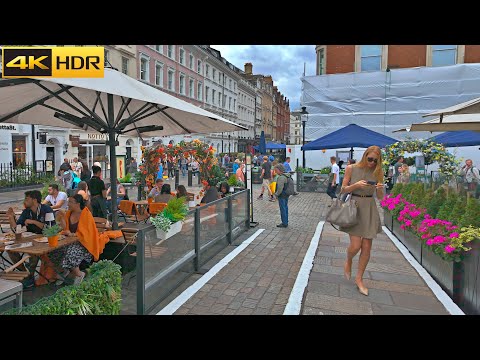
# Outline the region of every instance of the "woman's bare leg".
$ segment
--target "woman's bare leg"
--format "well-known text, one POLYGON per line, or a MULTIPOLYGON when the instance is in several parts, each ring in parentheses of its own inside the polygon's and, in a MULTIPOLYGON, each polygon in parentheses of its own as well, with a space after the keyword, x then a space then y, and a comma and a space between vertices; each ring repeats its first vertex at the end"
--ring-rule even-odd
POLYGON ((351 270, 353 257, 360 251, 362 244, 362 238, 358 236, 356 236, 350 235, 350 244, 348 248, 347 249, 347 257, 344 265, 344 269, 345 277, 349 280, 351 277, 351 270))

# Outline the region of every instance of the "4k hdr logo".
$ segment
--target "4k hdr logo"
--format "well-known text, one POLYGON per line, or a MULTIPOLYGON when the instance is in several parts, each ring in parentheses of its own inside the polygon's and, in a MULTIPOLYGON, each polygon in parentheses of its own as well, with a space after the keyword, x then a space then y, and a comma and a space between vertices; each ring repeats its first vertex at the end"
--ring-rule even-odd
POLYGON ((38 77, 77 78, 99 78, 104 77, 104 47, 3 47, 2 52, 2 78, 38 77))

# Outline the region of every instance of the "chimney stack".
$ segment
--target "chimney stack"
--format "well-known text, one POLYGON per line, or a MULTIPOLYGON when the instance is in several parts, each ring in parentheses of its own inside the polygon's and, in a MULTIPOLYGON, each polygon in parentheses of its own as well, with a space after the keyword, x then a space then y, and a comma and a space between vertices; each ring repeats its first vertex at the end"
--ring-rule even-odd
POLYGON ((245 73, 248 75, 252 75, 253 67, 252 63, 245 63, 244 68, 245 73))

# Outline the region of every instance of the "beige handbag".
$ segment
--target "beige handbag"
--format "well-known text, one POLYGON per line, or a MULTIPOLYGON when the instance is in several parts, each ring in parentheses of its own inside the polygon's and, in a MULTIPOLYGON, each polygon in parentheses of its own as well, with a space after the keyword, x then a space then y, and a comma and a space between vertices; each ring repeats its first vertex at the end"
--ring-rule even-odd
POLYGON ((358 223, 357 212, 357 203, 350 195, 345 202, 339 198, 335 199, 331 207, 326 216, 326 221, 329 222, 333 225, 344 227, 350 227, 355 225, 358 223))

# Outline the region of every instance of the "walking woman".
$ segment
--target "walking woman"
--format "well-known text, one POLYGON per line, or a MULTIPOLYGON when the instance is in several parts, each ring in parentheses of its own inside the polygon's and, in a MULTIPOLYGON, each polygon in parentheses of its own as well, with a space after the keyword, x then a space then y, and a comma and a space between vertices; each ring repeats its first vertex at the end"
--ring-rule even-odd
POLYGON ((372 240, 377 234, 382 232, 380 218, 373 194, 376 190, 377 199, 382 200, 384 196, 384 183, 382 166, 381 149, 377 146, 370 146, 365 152, 360 162, 357 164, 347 166, 342 185, 342 192, 348 193, 352 193, 352 200, 356 200, 358 205, 358 223, 350 227, 340 227, 340 230, 350 235, 350 244, 347 250, 347 256, 344 266, 344 274, 348 281, 351 277, 352 259, 360 251, 358 266, 358 270, 355 278, 355 282, 361 294, 368 296, 368 290, 363 283, 363 275, 368 263, 372 244, 372 240), (374 183, 377 185, 372 185, 367 182, 374 183))

